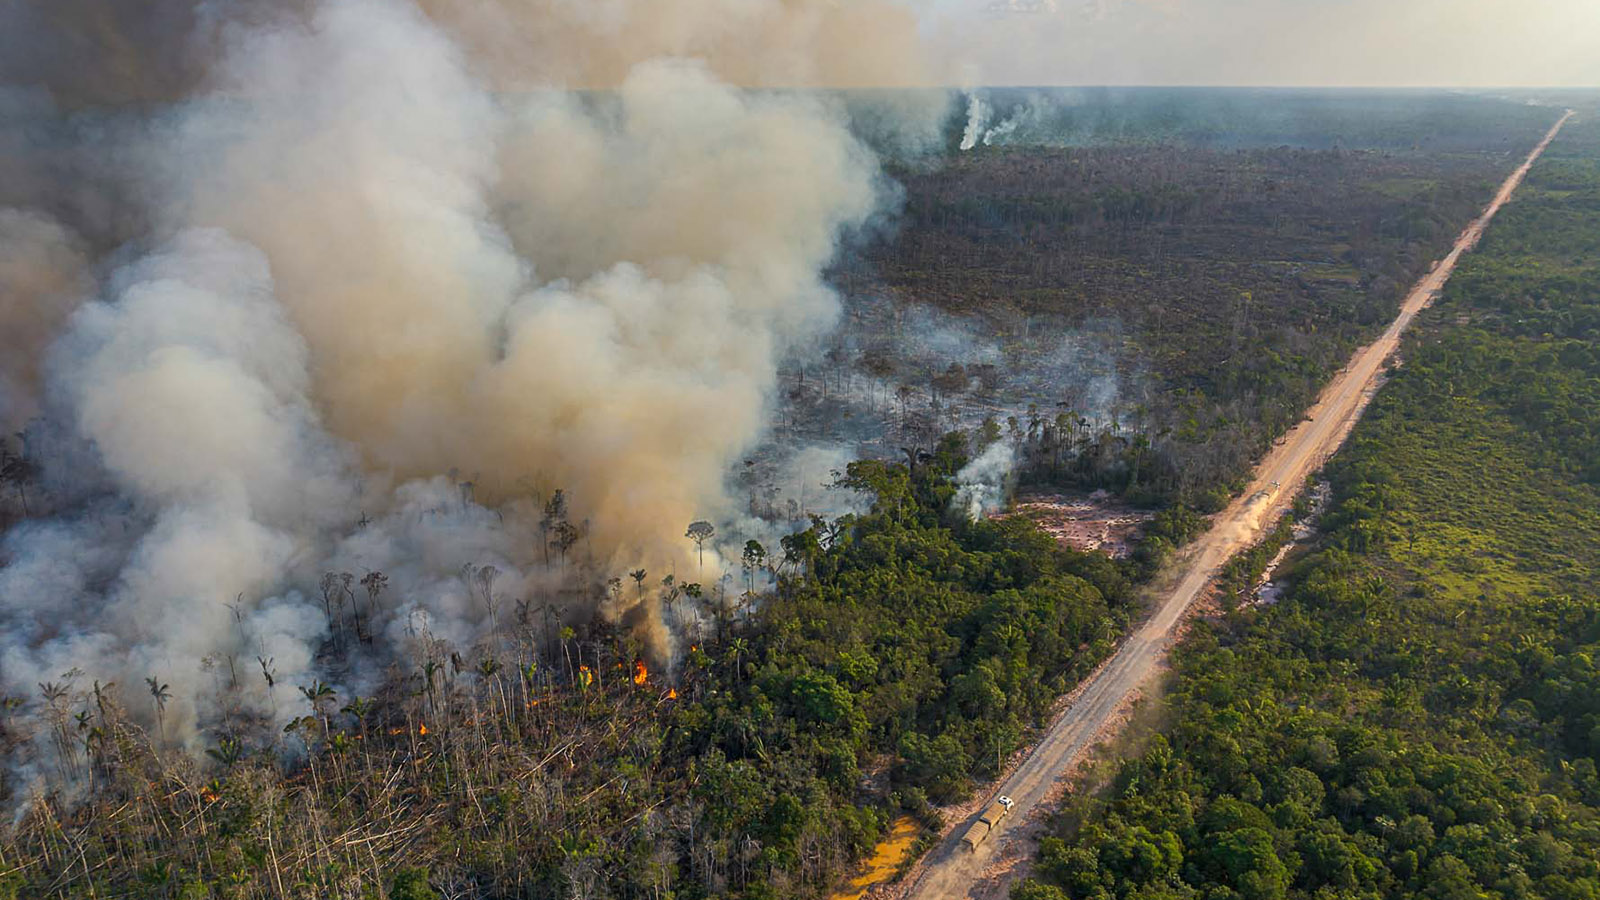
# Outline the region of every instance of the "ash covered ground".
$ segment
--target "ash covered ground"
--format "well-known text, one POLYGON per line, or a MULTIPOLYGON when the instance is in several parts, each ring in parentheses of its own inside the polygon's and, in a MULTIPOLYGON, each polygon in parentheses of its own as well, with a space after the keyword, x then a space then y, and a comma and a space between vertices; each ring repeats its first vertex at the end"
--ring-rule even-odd
POLYGON ((944 434, 960 429, 973 437, 975 450, 987 420, 1005 442, 1020 443, 1028 437, 1029 422, 1069 413, 1088 430, 1132 425, 1149 398, 1136 353, 1127 345, 1119 321, 1101 318, 1073 328, 1060 317, 1024 316, 1003 323, 984 316, 959 316, 889 297, 858 269, 838 274, 845 314, 837 331, 805 361, 793 360, 780 370, 780 395, 769 436, 747 456, 733 478, 751 516, 775 522, 805 522, 810 515, 832 516, 856 510, 857 497, 830 487, 836 473, 857 458, 901 459, 934 446, 944 434))

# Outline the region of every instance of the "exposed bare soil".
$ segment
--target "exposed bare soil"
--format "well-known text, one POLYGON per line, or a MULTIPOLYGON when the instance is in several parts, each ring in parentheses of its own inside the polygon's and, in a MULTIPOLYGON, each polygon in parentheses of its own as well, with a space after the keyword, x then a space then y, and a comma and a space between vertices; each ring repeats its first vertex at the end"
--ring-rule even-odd
POLYGON ((1153 514, 1116 503, 1102 490, 1082 497, 1047 495, 1018 496, 1009 515, 1020 515, 1032 520, 1043 530, 1065 545, 1081 551, 1102 551, 1115 558, 1124 558, 1131 554, 1145 522, 1149 521, 1153 514))

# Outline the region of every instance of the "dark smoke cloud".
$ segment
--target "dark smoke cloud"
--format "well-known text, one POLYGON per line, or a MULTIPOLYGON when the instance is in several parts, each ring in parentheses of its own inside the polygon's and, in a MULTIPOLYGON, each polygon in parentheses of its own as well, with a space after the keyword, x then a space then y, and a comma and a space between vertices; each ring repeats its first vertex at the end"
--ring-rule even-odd
POLYGON ((287 22, 303 16, 308 3, 298 0, 101 0, 0 0, 0 84, 43 92, 64 109, 172 102, 198 90, 237 29, 287 22))

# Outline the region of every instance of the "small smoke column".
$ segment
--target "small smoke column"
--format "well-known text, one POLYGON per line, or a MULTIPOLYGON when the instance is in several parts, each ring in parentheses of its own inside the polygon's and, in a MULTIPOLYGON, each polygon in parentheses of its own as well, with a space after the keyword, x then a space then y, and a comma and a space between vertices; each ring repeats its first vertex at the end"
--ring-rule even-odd
POLYGON ((983 144, 988 147, 998 141, 1001 141, 1015 133, 1021 124, 1020 116, 1014 116, 1005 120, 998 125, 986 131, 983 138, 983 144))
POLYGON ((967 119, 959 147, 960 151, 969 151, 975 148, 984 138, 991 113, 990 107, 976 92, 969 96, 967 111, 967 119))
POLYGON ((959 150, 970 151, 977 147, 1013 143, 1048 143, 1061 139, 1048 120, 1052 116, 1051 101, 1043 95, 1036 93, 1029 94, 1019 102, 1005 104, 991 93, 987 98, 974 91, 969 96, 966 121, 959 150), (1008 105, 1010 112, 997 122, 996 120, 1008 105))
POLYGON ((955 508, 964 512, 968 519, 973 521, 1004 508, 1015 462, 1013 450, 1006 441, 996 441, 960 470, 956 477, 958 489, 952 503, 955 508))

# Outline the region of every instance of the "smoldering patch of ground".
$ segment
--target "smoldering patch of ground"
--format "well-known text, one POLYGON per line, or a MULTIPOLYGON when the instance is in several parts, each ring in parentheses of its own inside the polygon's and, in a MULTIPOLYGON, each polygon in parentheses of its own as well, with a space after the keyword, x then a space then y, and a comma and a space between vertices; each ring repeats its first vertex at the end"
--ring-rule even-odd
POLYGON ((772 425, 763 441, 746 453, 728 479, 749 515, 766 520, 804 522, 808 514, 835 515, 855 509, 836 509, 843 492, 823 491, 831 472, 858 458, 904 459, 906 451, 929 450, 950 430, 975 431, 989 418, 1018 440, 1031 421, 1050 420, 1067 411, 1095 427, 1114 420, 1135 428, 1150 399, 1141 357, 1128 347, 1120 322, 1108 319, 1072 324, 1055 317, 1034 316, 1007 323, 980 316, 952 316, 933 307, 894 300, 872 283, 842 277, 843 316, 839 327, 822 343, 782 365, 772 425), (796 465, 796 460, 833 462, 832 466, 796 465))

